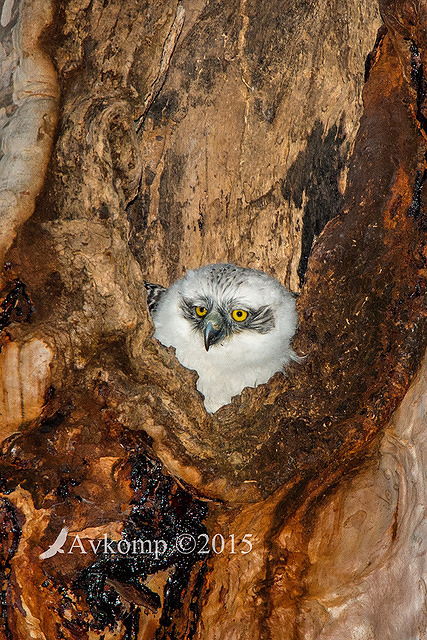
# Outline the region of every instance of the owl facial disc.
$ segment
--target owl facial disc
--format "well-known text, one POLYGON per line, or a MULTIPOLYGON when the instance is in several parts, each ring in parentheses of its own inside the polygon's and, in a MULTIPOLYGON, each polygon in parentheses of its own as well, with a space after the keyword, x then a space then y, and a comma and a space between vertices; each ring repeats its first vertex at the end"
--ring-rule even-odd
POLYGON ((300 360, 292 349, 291 341, 296 329, 298 319, 294 296, 275 279, 263 272, 230 264, 220 264, 208 265, 189 271, 167 289, 145 282, 149 306, 155 326, 154 337, 167 347, 174 347, 176 356, 183 366, 198 373, 197 388, 203 395, 206 410, 212 413, 228 403, 246 387, 255 387, 265 383, 276 373, 284 370, 292 360, 300 360))

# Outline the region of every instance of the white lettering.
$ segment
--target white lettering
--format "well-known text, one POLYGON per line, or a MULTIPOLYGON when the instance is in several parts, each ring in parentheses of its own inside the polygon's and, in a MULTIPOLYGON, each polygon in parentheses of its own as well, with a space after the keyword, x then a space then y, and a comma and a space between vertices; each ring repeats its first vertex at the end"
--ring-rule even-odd
POLYGON ((116 552, 114 548, 112 546, 114 543, 114 541, 112 541, 108 542, 107 534, 104 534, 104 553, 114 555, 116 552))
POLYGON ((87 554, 87 552, 84 547, 79 535, 77 533, 74 538, 74 540, 68 552, 68 554, 72 554, 75 547, 77 547, 80 549, 80 553, 83 554, 87 554))
POLYGON ((162 540, 156 540, 154 541, 155 545, 155 551, 154 553, 156 560, 158 559, 159 555, 163 555, 166 552, 167 548, 167 544, 164 540, 160 539, 162 540), (162 545, 163 547, 159 554, 159 545, 162 545))
POLYGON ((131 546, 129 541, 121 539, 118 543, 117 545, 117 549, 120 554, 125 555, 129 552, 131 546), (122 545, 125 545, 125 550, 122 550, 122 545))

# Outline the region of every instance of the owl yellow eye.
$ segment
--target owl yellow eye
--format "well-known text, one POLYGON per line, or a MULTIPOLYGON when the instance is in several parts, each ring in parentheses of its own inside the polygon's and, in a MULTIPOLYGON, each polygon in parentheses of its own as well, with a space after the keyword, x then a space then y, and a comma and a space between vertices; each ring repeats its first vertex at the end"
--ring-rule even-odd
POLYGON ((207 313, 207 309, 203 306, 198 306, 194 308, 198 317, 204 317, 207 313))
POLYGON ((247 318, 248 314, 248 312, 244 310, 238 309, 236 309, 232 311, 232 317, 235 321, 239 322, 243 321, 247 318))

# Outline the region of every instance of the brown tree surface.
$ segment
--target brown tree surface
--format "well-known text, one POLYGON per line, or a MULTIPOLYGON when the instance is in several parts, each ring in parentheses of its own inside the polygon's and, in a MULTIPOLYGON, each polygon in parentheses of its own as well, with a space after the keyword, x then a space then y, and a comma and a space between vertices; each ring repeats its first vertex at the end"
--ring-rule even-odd
POLYGON ((427 388, 425 283, 427 258, 425 198, 427 114, 425 65, 427 10, 426 1, 313 0, 307 1, 201 0, 0 0, 1 72, 0 242, 2 263, 0 432, 1 436, 1 638, 237 639, 408 640, 427 638, 425 572, 425 426, 427 388), (155 342, 144 293, 144 278, 166 286, 190 268, 223 260, 265 270, 298 294, 299 327, 293 347, 305 360, 256 389, 248 389, 212 416, 207 414, 195 386, 196 374, 181 367, 172 351, 155 342))

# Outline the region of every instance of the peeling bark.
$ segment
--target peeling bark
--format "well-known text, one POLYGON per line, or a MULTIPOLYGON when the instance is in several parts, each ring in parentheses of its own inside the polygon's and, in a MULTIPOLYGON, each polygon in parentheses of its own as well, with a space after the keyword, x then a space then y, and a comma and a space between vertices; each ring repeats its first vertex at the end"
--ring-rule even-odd
POLYGON ((52 146, 53 136, 57 120, 59 92, 55 71, 52 62, 42 49, 38 40, 42 31, 52 18, 52 3, 48 0, 41 2, 2 3, 0 34, 2 41, 0 51, 2 74, 1 82, 2 104, 0 115, 1 139, 0 176, 0 218, 1 222, 0 239, 1 252, 0 263, 4 261, 5 253, 12 243, 19 228, 33 213, 35 198, 42 188, 52 146))
POLYGON ((424 368, 409 388, 425 353, 425 153, 424 4, 382 2, 383 28, 376 7, 367 2, 296 3, 216 2, 58 1, 46 4, 6 1, 1 5, 3 110, 0 184, 6 205, 0 243, 5 257, 2 350, 0 354, 3 517, 2 524, 2 631, 5 638, 317 638, 351 637, 406 640, 426 637, 420 511, 425 501, 425 484, 421 478, 424 368), (256 389, 248 389, 214 415, 208 415, 195 388, 196 374, 181 367, 172 352, 153 340, 142 280, 168 284, 189 268, 213 261, 232 261, 271 272, 299 295, 300 327, 293 346, 306 359, 256 389), (133 542, 143 535, 172 544, 164 554, 139 557, 95 553, 89 541, 133 542), (6 313, 13 282, 24 282, 34 313, 28 318, 6 313), (209 557, 177 548, 176 541, 189 533, 199 545, 208 536, 209 557), (40 559, 63 531, 65 552, 40 559), (396 611, 396 601, 411 602, 404 615, 396 611), (399 577, 407 568, 406 593, 399 577), (225 550, 215 554, 215 539, 225 550))

